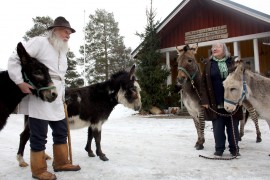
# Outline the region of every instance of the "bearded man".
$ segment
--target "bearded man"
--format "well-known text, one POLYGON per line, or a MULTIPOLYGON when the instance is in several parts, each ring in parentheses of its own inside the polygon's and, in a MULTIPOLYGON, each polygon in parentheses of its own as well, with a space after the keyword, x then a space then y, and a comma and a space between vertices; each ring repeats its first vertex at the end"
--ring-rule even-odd
POLYGON ((8 64, 8 72, 10 77, 18 86, 22 92, 28 94, 19 105, 19 113, 29 115, 30 139, 30 157, 32 176, 34 178, 42 180, 49 180, 56 179, 56 175, 47 171, 47 166, 45 156, 45 152, 47 140, 48 125, 51 126, 53 139, 53 151, 54 157, 53 168, 55 172, 62 171, 76 171, 80 170, 80 165, 72 165, 68 159, 68 152, 67 139, 68 131, 63 102, 64 94, 65 90, 64 79, 67 68, 67 59, 66 55, 68 51, 68 41, 71 34, 75 32, 66 19, 60 16, 55 19, 53 25, 48 28, 48 32, 46 37, 35 37, 30 40, 24 45, 27 52, 33 57, 47 66, 56 89, 58 95, 55 101, 51 102, 45 102, 31 94, 31 89, 35 89, 29 83, 24 82, 21 71, 21 64, 17 52, 14 52, 9 59, 8 64))

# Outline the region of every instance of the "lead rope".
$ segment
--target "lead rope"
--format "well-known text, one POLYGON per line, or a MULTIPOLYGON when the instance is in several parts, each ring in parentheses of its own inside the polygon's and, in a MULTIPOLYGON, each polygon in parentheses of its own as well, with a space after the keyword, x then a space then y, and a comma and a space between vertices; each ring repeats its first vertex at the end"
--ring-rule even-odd
POLYGON ((198 156, 206 159, 217 160, 229 160, 236 159, 238 155, 239 149, 239 148, 236 142, 237 142, 236 139, 235 131, 233 121, 233 115, 238 111, 239 107, 238 105, 236 109, 236 110, 230 114, 223 114, 216 111, 210 107, 209 108, 211 111, 219 115, 219 116, 230 117, 231 119, 232 130, 233 132, 234 143, 236 147, 236 155, 230 158, 214 157, 209 157, 201 155, 198 156))
MULTIPOLYGON (((209 106, 209 109, 213 112, 219 115, 219 116, 230 117, 231 117, 231 121, 232 129, 233 133, 234 143, 236 147, 236 155, 231 158, 227 158, 209 157, 203 155, 199 155, 199 157, 202 157, 206 159, 217 160, 229 160, 236 159, 238 155, 239 149, 239 147, 235 144, 237 144, 236 141, 235 131, 233 123, 233 118, 232 116, 238 111, 239 107, 238 105, 236 109, 236 110, 230 114, 223 114, 216 111, 209 106)), ((190 74, 182 67, 178 67, 178 70, 182 70, 189 78, 191 82, 191 84, 197 95, 201 102, 201 97, 199 92, 195 85, 194 84, 194 80, 193 80, 196 75, 197 70, 191 78, 190 74)))
MULTIPOLYGON (((231 158, 227 158, 209 157, 203 155, 199 155, 199 157, 202 157, 206 159, 217 160, 231 160, 237 158, 239 150, 239 147, 235 144, 237 144, 236 142, 236 138, 235 131, 233 123, 233 115, 238 111, 239 107, 238 105, 236 109, 236 110, 230 114, 223 114, 216 111, 210 107, 209 108, 210 110, 220 116, 229 117, 230 117, 231 121, 232 129, 233 133, 234 143, 236 147, 236 156, 234 156, 231 158)), ((191 80, 192 87, 193 87, 200 100, 201 100, 201 97, 199 93, 197 88, 195 87, 194 82, 195 81, 191 80)))

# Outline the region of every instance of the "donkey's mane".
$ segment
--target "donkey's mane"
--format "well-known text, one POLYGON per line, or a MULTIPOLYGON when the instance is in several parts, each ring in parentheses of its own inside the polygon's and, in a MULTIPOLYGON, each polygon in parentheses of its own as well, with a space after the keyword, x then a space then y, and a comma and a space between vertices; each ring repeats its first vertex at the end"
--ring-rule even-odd
POLYGON ((233 74, 235 78, 235 79, 240 80, 242 80, 243 76, 243 71, 246 74, 248 74, 250 78, 254 79, 255 80, 262 80, 269 81, 270 79, 259 73, 254 72, 250 70, 251 69, 245 67, 243 63, 241 64, 240 64, 233 70, 232 70, 231 74, 233 74), (241 72, 240 70, 235 70, 238 68, 242 68, 241 72))
POLYGON ((251 90, 252 91, 248 93, 265 95, 266 91, 267 93, 270 87, 270 79, 266 77, 259 73, 254 72, 249 69, 247 69, 242 65, 244 64, 239 64, 234 72, 233 72, 228 76, 232 76, 232 80, 233 79, 242 83, 243 80, 245 80, 251 90))
POLYGON ((249 77, 249 85, 250 87, 253 91, 253 93, 263 94, 265 95, 266 91, 267 93, 270 87, 270 79, 258 73, 255 73, 247 69, 245 73, 247 75, 244 75, 249 77))

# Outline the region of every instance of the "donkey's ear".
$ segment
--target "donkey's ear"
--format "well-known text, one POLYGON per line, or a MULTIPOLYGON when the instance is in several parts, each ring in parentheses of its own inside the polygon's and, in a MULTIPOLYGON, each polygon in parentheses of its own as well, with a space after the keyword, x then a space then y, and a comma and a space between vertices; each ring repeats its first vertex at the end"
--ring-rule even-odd
POLYGON ((199 46, 198 47, 198 43, 197 43, 193 45, 191 49, 193 49, 194 53, 195 54, 196 54, 199 46))
POLYGON ((239 59, 238 56, 231 56, 232 62, 232 63, 229 68, 228 71, 229 69, 229 73, 234 72, 238 66, 238 65, 243 61, 239 59))
POLYGON ((238 57, 239 56, 231 56, 232 61, 236 62, 240 60, 238 57))
POLYGON ((244 69, 244 64, 242 60, 240 60, 236 62, 236 67, 237 65, 236 71, 241 72, 243 72, 245 68, 244 69))
POLYGON ((17 45, 17 53, 20 59, 22 65, 23 65, 27 64, 27 60, 30 59, 30 56, 25 49, 21 42, 20 41, 17 45))
POLYGON ((207 58, 202 57, 198 59, 201 61, 199 62, 203 62, 201 63, 205 64, 210 60, 207 58))
POLYGON ((129 75, 130 80, 133 80, 133 78, 135 75, 135 66, 136 68, 135 63, 131 68, 129 74, 129 75))
POLYGON ((190 48, 188 44, 186 46, 185 45, 183 49, 185 53, 186 52, 189 50, 190 50, 190 48))
POLYGON ((243 64, 243 60, 238 58, 235 58, 234 61, 235 66, 239 66, 237 65, 243 64))
POLYGON ((176 46, 176 49, 178 53, 179 56, 183 50, 183 48, 176 46))
POLYGON ((195 55, 197 53, 198 47, 199 49, 198 43, 196 43, 195 55))

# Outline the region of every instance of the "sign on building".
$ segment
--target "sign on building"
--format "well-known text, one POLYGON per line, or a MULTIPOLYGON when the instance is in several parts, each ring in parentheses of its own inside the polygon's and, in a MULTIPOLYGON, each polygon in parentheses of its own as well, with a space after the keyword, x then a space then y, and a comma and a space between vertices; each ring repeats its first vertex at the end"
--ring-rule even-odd
POLYGON ((185 33, 185 44, 189 44, 208 41, 219 39, 229 38, 228 37, 227 25, 221 25, 223 26, 219 26, 202 29, 188 32, 185 33))

